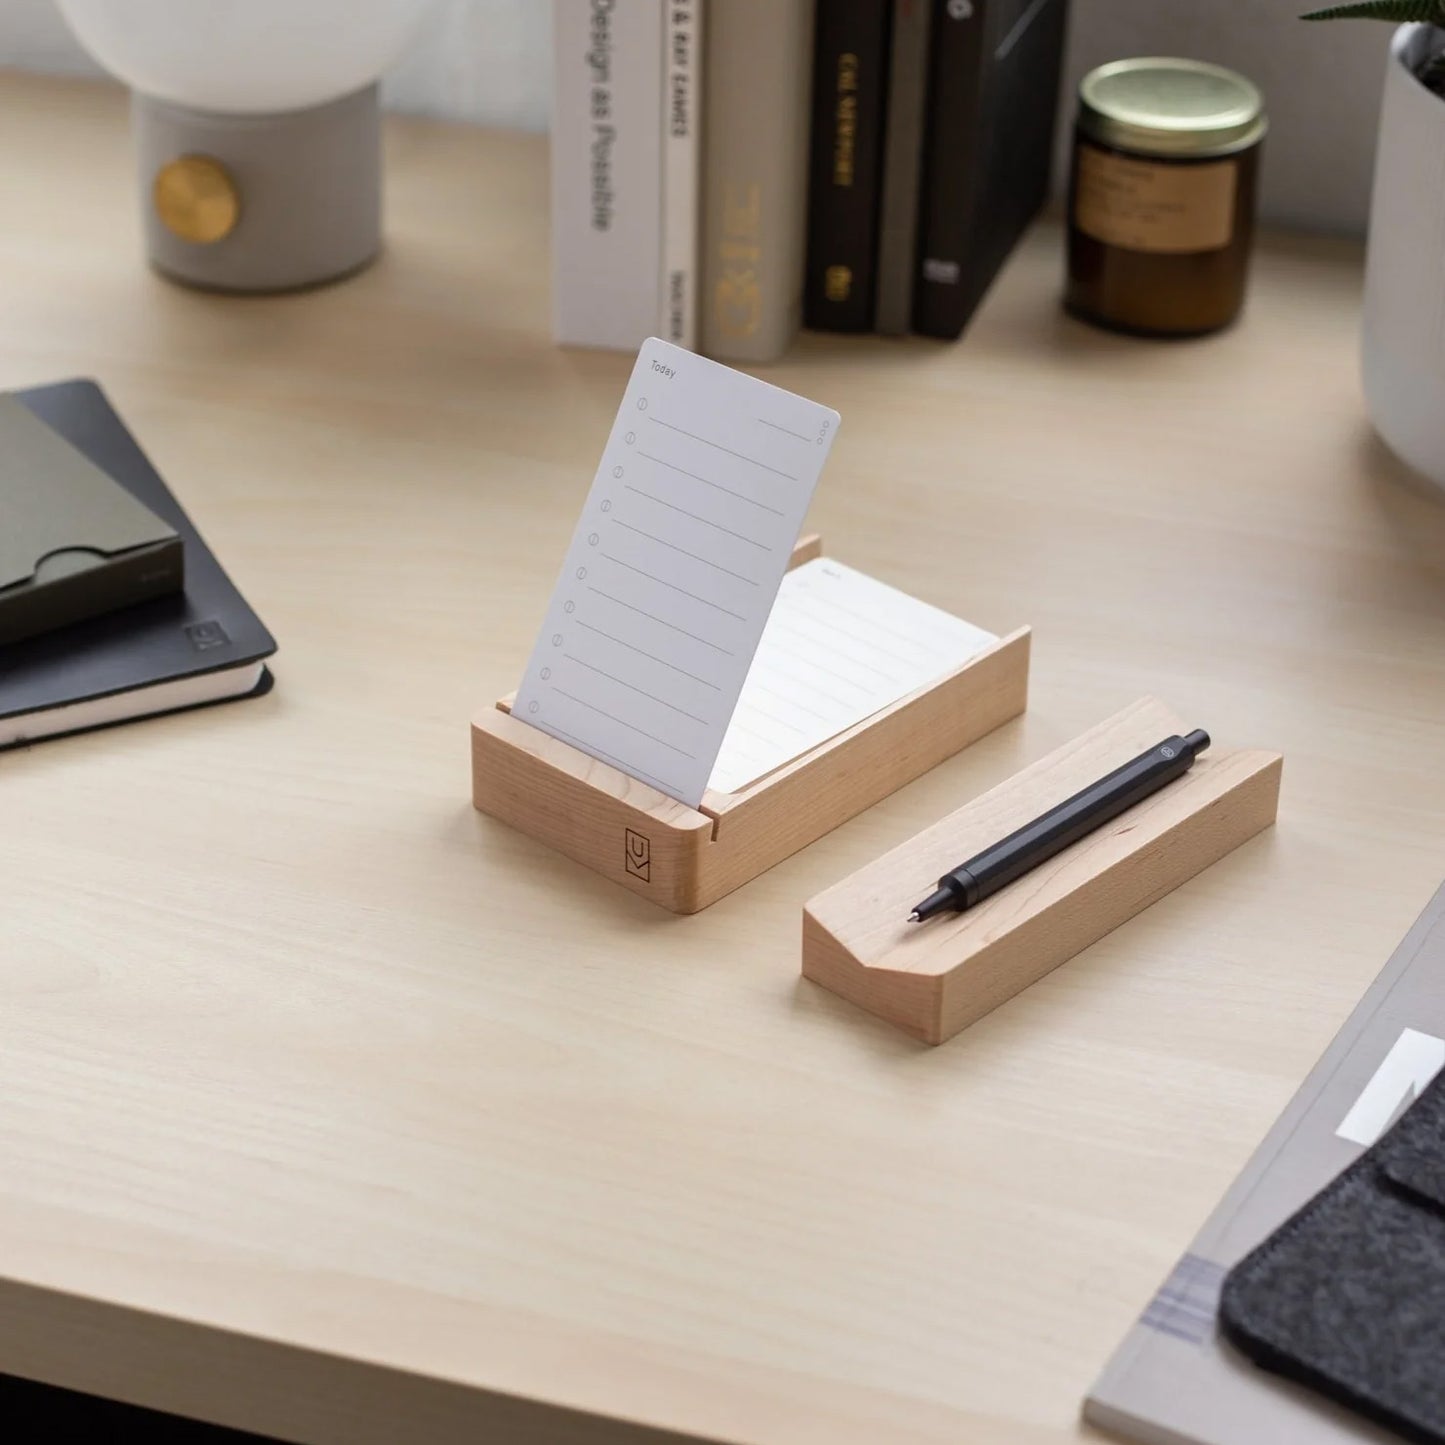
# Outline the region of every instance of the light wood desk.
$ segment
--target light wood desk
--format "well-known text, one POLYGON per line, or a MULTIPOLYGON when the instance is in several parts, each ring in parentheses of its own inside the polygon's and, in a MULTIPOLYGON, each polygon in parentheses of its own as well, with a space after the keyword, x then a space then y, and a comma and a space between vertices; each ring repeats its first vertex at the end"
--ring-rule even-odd
POLYGON ((630 362, 548 344, 544 142, 411 122, 389 130, 389 253, 359 280, 307 296, 242 302, 184 292, 146 273, 139 256, 122 97, 101 87, 0 77, 0 386, 96 375, 281 642, 271 697, 0 756, 0 1369, 307 1442, 587 1442, 693 1438, 761 1445, 1039 1445, 1074 1438, 1079 1397, 1445 872, 1445 505, 1411 486, 1369 434, 1356 385, 1358 253, 1344 244, 1283 240, 1262 247, 1247 324, 1207 342, 1153 346, 1096 333, 1059 315, 1059 235, 1046 225, 1021 250, 963 345, 806 339, 768 377, 839 408, 846 419, 813 515, 834 554, 993 629, 1037 628, 1029 714, 700 916, 672 918, 474 813, 468 803, 467 718, 516 682, 630 362), (1152 690, 1222 739, 1286 753, 1281 823, 945 1047, 922 1047, 798 978, 800 904, 823 886, 1134 697, 1152 690))

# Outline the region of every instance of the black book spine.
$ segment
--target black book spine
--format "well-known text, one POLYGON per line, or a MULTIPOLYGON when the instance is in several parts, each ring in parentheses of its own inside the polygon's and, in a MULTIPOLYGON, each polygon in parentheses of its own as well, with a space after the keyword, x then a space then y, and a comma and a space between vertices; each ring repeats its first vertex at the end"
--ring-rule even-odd
POLYGON ((984 44, 987 0, 934 0, 919 228, 919 257, 914 292, 913 328, 920 334, 954 340, 961 334, 972 306, 969 245, 973 227, 974 197, 980 164, 980 118, 986 56, 984 44))
POLYGON ((876 279, 881 164, 890 21, 890 0, 818 0, 816 11, 804 316, 805 325, 820 330, 855 332, 872 330, 876 279))

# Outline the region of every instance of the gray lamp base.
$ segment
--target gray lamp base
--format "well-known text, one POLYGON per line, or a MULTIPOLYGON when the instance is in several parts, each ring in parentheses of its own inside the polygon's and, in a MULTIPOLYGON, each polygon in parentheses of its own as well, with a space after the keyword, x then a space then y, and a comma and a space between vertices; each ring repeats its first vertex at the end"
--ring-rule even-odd
POLYGON ((270 115, 237 115, 201 111, 134 93, 131 106, 149 261, 167 276, 194 286, 225 291, 266 292, 310 286, 345 276, 367 265, 380 249, 381 173, 378 87, 374 86, 310 109, 270 115))

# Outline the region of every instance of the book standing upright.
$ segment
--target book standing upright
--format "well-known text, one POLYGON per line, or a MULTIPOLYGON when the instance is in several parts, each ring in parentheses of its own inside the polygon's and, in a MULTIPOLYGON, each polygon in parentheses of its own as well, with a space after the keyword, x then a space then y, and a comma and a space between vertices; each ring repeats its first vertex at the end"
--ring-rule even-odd
POLYGON ((916 263, 918 213, 929 55, 931 0, 893 0, 879 205, 875 326, 884 335, 905 335, 910 331, 916 263))
POLYGON ((707 12, 701 330, 702 349, 708 356, 731 362, 755 363, 775 360, 783 353, 801 323, 813 10, 812 0, 719 0, 707 12))
POLYGON ((632 351, 657 330, 663 269, 663 71, 664 9, 662 0, 627 0, 626 4, 599 7, 588 0, 554 0, 554 105, 551 147, 553 330, 557 343, 632 351))
POLYGON ((697 305, 700 186, 702 44, 704 0, 668 0, 665 6, 663 124, 662 279, 658 336, 692 350, 697 345, 697 305))
POLYGON ((1034 218, 1047 195, 1068 0, 967 0, 934 0, 922 194, 919 212, 919 258, 913 298, 913 330, 948 340, 959 336, 1026 225, 1034 218))
POLYGON ((890 5, 887 0, 818 0, 816 22, 803 324, 815 329, 861 333, 872 329, 877 270, 881 157, 888 68, 890 5))

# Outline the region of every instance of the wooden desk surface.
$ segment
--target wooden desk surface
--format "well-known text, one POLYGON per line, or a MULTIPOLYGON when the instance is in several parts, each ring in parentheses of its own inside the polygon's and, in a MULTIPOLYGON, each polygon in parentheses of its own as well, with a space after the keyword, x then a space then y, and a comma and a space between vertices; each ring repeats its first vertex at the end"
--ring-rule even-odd
POLYGON ((1445 505, 1411 484, 1370 435, 1356 382, 1358 252, 1343 244, 1283 239, 1262 246, 1248 322, 1212 341, 1158 346, 1101 335, 1060 316, 1058 231, 1035 233, 960 346, 806 337, 769 378, 839 408, 846 419, 813 515, 835 555, 993 629, 1037 628, 1029 714, 697 918, 672 918, 474 813, 468 804, 468 714, 515 684, 630 363, 548 343, 544 142, 415 122, 389 129, 389 252, 362 278, 306 296, 245 301, 188 293, 149 275, 139 257, 122 97, 104 87, 0 77, 0 386, 97 376, 281 643, 271 697, 0 756, 0 1369, 314 1443, 641 1441, 658 1431, 749 1445, 1037 1445, 1074 1438, 1081 1394, 1445 873, 1445 505), (1280 823, 944 1048, 924 1048, 798 978, 800 904, 823 886, 1143 692, 1156 692, 1219 738, 1286 753, 1280 823))

